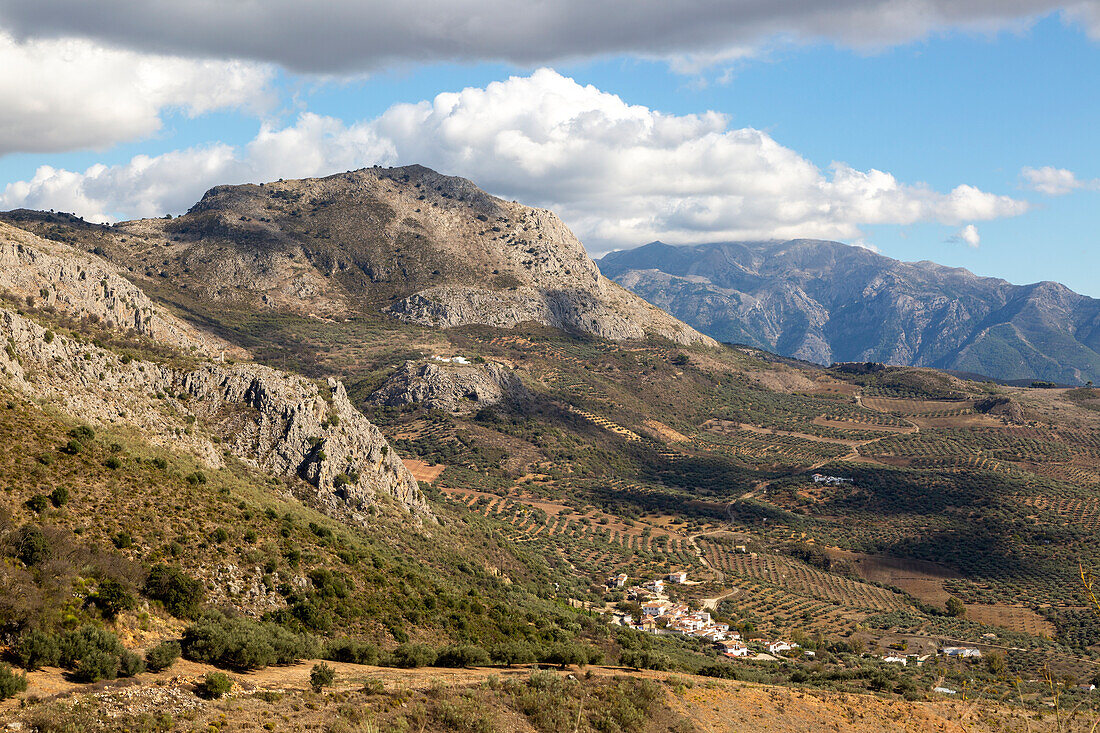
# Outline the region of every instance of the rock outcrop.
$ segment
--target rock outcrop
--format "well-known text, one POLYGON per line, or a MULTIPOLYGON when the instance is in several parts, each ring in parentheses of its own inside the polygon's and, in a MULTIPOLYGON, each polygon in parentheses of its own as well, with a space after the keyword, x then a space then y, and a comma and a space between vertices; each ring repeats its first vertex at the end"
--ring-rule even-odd
POLYGON ((11 311, 0 308, 0 379, 23 394, 49 401, 71 415, 94 424, 124 424, 137 428, 151 442, 192 452, 214 467, 223 465, 222 450, 274 475, 299 477, 314 488, 308 499, 331 513, 353 516, 386 497, 417 515, 430 516, 430 510, 416 482, 379 430, 351 405, 340 381, 320 383, 255 364, 202 363, 188 370, 130 358, 60 335, 48 337, 46 328, 11 311))
POLYGON ((522 399, 530 395, 521 380, 506 366, 492 362, 477 364, 446 362, 419 362, 408 361, 371 396, 369 401, 386 406, 400 406, 410 404, 423 404, 432 408, 455 412, 476 409, 481 406, 499 404, 509 399, 522 399))

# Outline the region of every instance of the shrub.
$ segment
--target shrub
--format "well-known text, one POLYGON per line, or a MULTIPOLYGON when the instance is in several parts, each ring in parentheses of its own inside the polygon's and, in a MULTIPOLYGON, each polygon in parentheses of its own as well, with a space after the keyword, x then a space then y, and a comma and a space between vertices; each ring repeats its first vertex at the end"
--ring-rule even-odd
POLYGON ((95 436, 94 430, 85 424, 71 430, 69 434, 71 438, 85 444, 93 440, 95 436))
POLYGON ((50 502, 49 497, 45 495, 36 495, 25 501, 25 506, 32 511, 36 513, 40 513, 46 509, 50 502))
POLYGON ((132 547, 133 543, 132 536, 126 532, 121 531, 112 538, 113 543, 117 549, 126 549, 132 547))
POLYGON ((104 462, 105 467, 111 470, 115 470, 119 469, 122 465, 121 461, 118 457, 114 456, 109 456, 104 462))
POLYGON ((144 591, 145 595, 154 600, 160 601, 169 613, 180 618, 189 618, 195 616, 206 593, 201 582, 188 576, 179 568, 175 566, 160 565, 152 568, 145 582, 144 591))
POLYGON ((229 539, 229 535, 226 529, 219 527, 212 533, 211 538, 214 542, 219 543, 223 543, 229 539))
POLYGON ((0 700, 4 700, 24 691, 27 689, 27 681, 25 673, 21 674, 16 674, 9 665, 0 662, 0 700))
POLYGON ((58 486, 53 489, 50 495, 50 499, 53 505, 58 509, 68 503, 69 499, 69 490, 63 486, 58 486))
POLYGON ((312 666, 310 677, 310 683, 314 692, 320 692, 322 688, 333 684, 335 677, 335 670, 330 666, 323 662, 312 666))
POLYGON ((509 666, 532 663, 536 661, 535 653, 527 643, 517 641, 502 643, 492 648, 490 655, 491 659, 495 662, 509 666))
POLYGON ((27 566, 34 566, 49 558, 52 552, 49 541, 39 528, 28 525, 23 527, 17 535, 17 557, 27 566))
POLYGON ((368 678, 364 680, 362 691, 368 694, 375 695, 383 694, 385 690, 385 686, 383 680, 376 678, 368 678))
POLYGON ((181 655, 181 645, 175 641, 164 641, 146 651, 145 660, 146 667, 153 672, 159 672, 169 668, 174 665, 181 655))
POLYGON ((190 485, 202 485, 207 483, 207 477, 202 471, 195 471, 187 476, 186 479, 190 485))
POLYGON ((109 631, 92 626, 84 626, 77 630, 66 633, 61 638, 59 645, 59 664, 70 669, 77 665, 84 657, 94 653, 100 653, 117 658, 124 650, 121 644, 115 635, 109 631))
POLYGON ((952 596, 947 600, 945 608, 947 615, 955 617, 961 617, 965 616, 966 610, 965 606, 959 598, 952 596))
POLYGON ((672 667, 672 663, 669 657, 665 655, 652 652, 648 650, 624 650, 620 657, 620 665, 631 667, 635 669, 647 669, 661 671, 666 671, 672 667))
POLYGON ((210 699, 216 699, 220 698, 230 691, 233 686, 233 682, 226 674, 219 672, 209 672, 205 677, 196 687, 196 694, 202 697, 210 699))
POLYGON ((86 652, 77 660, 74 677, 77 681, 90 683, 105 679, 115 679, 118 675, 120 668, 120 657, 105 651, 92 649, 86 652))
POLYGON ((119 657, 119 676, 124 677, 132 677, 145 671, 146 666, 143 659, 140 655, 125 649, 119 657))
POLYGON ((34 671, 45 666, 54 666, 58 664, 60 652, 57 637, 46 632, 35 630, 27 630, 20 636, 13 647, 12 652, 15 658, 24 669, 34 671))
POLYGON ((369 665, 377 664, 379 657, 379 652, 377 647, 370 643, 349 639, 336 639, 326 643, 323 653, 323 657, 328 660, 349 663, 369 665))
POLYGON ((482 666, 488 664, 490 660, 489 654, 481 647, 474 645, 447 646, 439 652, 433 666, 446 667, 467 667, 482 666))
POLYGON ((107 578, 100 582, 98 589, 89 600, 95 604, 107 618, 114 619, 120 612, 133 609, 136 604, 136 600, 132 593, 121 583, 111 578, 107 578))
POLYGON ((185 629, 181 643, 182 654, 186 659, 244 671, 261 668, 275 664, 290 664, 315 651, 311 640, 293 633, 271 622, 260 623, 244 619, 227 619, 219 614, 211 614, 185 629))
POLYGON ((431 666, 436 660, 437 656, 435 650, 423 644, 405 643, 398 646, 392 653, 393 666, 409 668, 431 666))

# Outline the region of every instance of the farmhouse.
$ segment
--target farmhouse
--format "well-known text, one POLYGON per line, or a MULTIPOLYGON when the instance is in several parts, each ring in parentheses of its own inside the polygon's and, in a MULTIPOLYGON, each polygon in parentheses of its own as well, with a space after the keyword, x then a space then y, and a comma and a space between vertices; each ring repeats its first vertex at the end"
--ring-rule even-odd
POLYGON ((982 654, 980 650, 976 648, 960 647, 945 647, 940 650, 945 656, 953 658, 981 658, 982 654))
POLYGON ((799 645, 792 642, 777 640, 767 643, 766 648, 767 652, 773 655, 799 648, 799 645))
POLYGON ((653 618, 667 615, 670 609, 669 603, 664 601, 651 601, 642 605, 643 616, 653 618))
POLYGON ((614 588, 620 588, 625 587, 628 577, 626 573, 621 573, 608 579, 608 586, 614 588))
POLYGON ((687 571, 676 571, 668 574, 667 579, 668 582, 676 584, 684 584, 687 580, 687 571))
POLYGON ((905 657, 897 656, 886 656, 882 658, 882 662, 894 664, 899 664, 902 666, 907 666, 909 660, 905 657))
POLYGON ((815 473, 811 476, 815 484, 822 484, 835 486, 853 482, 852 478, 845 478, 833 476, 827 476, 815 473))
POLYGON ((751 653, 748 647, 738 641, 723 642, 723 654, 728 657, 735 658, 744 657, 748 657, 751 653))

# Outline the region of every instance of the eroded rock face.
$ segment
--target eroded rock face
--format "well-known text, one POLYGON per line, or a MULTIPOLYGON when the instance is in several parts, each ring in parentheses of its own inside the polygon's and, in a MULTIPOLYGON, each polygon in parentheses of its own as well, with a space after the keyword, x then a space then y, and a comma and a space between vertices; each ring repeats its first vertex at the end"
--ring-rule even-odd
POLYGON ((0 377, 11 387, 30 396, 46 399, 73 415, 94 424, 127 424, 138 428, 153 443, 188 450, 215 468, 223 464, 221 448, 271 474, 302 477, 314 490, 307 499, 329 512, 355 518, 364 508, 390 499, 416 516, 432 516, 416 482, 379 430, 350 404, 342 384, 332 379, 323 384, 255 364, 204 363, 188 371, 140 360, 130 360, 103 349, 59 335, 47 340, 45 328, 11 311, 0 309, 0 377), (210 438, 220 438, 220 449, 210 438))
POLYGON ((170 314, 150 299, 136 286, 120 274, 115 266, 104 260, 0 222, 0 288, 19 298, 28 299, 36 305, 53 307, 76 318, 91 317, 119 330, 130 330, 185 353, 197 353, 209 356, 241 356, 244 352, 209 334, 202 333, 170 314))
POLYGON ((522 399, 529 393, 517 376, 504 365, 490 362, 485 364, 421 363, 408 361, 370 397, 371 401, 377 404, 392 406, 419 404, 452 412, 477 409, 481 406, 499 404, 508 399, 522 399))

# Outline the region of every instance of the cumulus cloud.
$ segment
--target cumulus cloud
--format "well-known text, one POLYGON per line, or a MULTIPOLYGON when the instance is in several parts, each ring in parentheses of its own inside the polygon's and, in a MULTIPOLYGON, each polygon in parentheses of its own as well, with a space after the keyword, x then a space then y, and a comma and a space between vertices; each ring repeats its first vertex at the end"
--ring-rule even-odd
POLYGON ((960 229, 946 241, 948 242, 965 244, 970 247, 977 248, 980 246, 981 238, 976 226, 972 224, 968 224, 960 229))
POLYGON ((329 0, 321 6, 299 0, 266 0, 262 3, 197 0, 0 0, 0 24, 28 37, 75 35, 152 51, 275 62, 295 71, 334 72, 369 69, 402 63, 499 60, 528 65, 566 59, 612 55, 722 57, 778 37, 800 42, 822 39, 857 46, 874 46, 914 40, 938 31, 955 28, 984 31, 1024 25, 1037 17, 1071 6, 1070 16, 1096 31, 1097 0, 728 0, 671 0, 638 2, 634 0, 415 0, 329 0))
POLYGON ((158 215, 182 211, 213 183, 320 175, 372 164, 423 163, 444 172, 466 176, 493 193, 556 210, 595 251, 661 238, 683 242, 734 239, 813 237, 859 240, 861 225, 936 222, 953 225, 1017 215, 1027 210, 1028 203, 963 184, 943 193, 922 184, 908 184, 881 170, 858 170, 838 162, 825 171, 760 130, 733 128, 722 114, 668 115, 627 101, 544 68, 534 74, 436 96, 433 100, 392 106, 378 118, 347 125, 335 119, 306 114, 289 128, 264 127, 248 146, 238 149, 221 146, 191 149, 108 168, 99 165, 81 173, 42 168, 33 180, 9 185, 0 196, 0 207, 27 206, 67 209, 98 218, 158 215))
POLYGON ((17 41, 0 30, 0 155, 13 152, 49 152, 86 147, 101 147, 153 133, 161 127, 161 113, 167 108, 178 108, 193 116, 228 107, 263 107, 267 101, 267 84, 273 72, 270 67, 246 62, 199 60, 159 55, 145 55, 131 51, 114 49, 86 40, 72 39, 17 41))
POLYGON ((1026 188, 1051 196, 1060 196, 1068 194, 1076 190, 1088 188, 1100 189, 1100 179, 1090 180, 1080 180, 1074 172, 1067 169, 1056 168, 1052 166, 1045 166, 1041 168, 1024 167, 1021 171, 1021 176, 1026 188))

